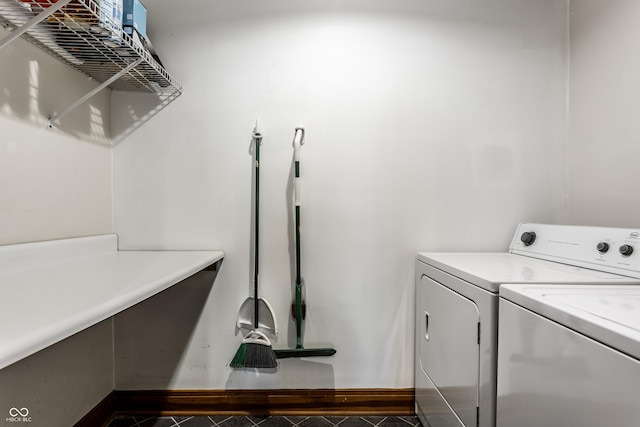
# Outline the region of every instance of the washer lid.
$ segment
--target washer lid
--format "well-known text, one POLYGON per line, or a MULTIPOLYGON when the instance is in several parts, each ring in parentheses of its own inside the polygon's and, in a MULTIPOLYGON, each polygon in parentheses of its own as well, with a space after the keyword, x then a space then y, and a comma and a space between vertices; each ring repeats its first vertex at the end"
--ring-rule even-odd
POLYGON ((496 294, 500 285, 504 283, 555 283, 559 284, 568 283, 587 283, 640 284, 640 280, 633 278, 585 268, 508 253, 476 253, 447 252, 443 253, 419 253, 416 259, 496 294))
POLYGON ((527 309, 616 349, 640 360, 640 286, 582 285, 569 286, 555 285, 522 285, 510 284, 500 287, 500 296, 527 309))

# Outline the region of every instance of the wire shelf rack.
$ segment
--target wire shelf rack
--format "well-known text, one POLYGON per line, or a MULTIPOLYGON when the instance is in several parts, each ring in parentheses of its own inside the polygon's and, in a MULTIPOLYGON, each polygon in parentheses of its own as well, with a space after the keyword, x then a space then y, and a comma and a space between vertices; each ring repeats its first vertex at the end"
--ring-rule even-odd
POLYGON ((104 14, 95 0, 0 0, 0 23, 15 34, 0 41, 0 49, 20 35, 31 43, 90 78, 112 89, 126 91, 150 92, 156 94, 162 99, 174 98, 181 94, 182 88, 177 82, 152 55, 149 50, 148 41, 142 39, 134 32, 133 36, 129 35, 109 17, 104 14))

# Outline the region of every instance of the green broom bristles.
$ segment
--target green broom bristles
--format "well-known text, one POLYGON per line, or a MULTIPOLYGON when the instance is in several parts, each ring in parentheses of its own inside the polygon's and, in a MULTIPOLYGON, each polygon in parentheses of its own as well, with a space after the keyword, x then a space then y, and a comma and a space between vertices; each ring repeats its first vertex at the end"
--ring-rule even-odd
POLYGON ((277 362, 275 354, 271 346, 267 346, 262 344, 246 344, 247 348, 245 360, 245 367, 254 368, 277 368, 277 362))
POLYGON ((230 364, 231 368, 277 368, 277 358, 270 341, 265 334, 258 330, 253 330, 244 337, 240 346, 230 364))
POLYGON ((244 344, 241 344, 229 365, 233 368, 243 368, 244 366, 247 349, 247 344, 242 343, 244 344))

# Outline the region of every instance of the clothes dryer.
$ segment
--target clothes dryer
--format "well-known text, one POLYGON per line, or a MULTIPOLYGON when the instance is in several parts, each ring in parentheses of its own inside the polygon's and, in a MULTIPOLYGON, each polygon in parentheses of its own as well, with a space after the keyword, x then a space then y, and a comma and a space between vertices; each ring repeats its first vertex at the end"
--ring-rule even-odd
POLYGON ((499 313, 497 427, 563 426, 599 427, 603 426, 636 427, 640 419, 640 286, 591 286, 505 285, 500 288, 499 313))
POLYGON ((640 285, 640 230, 524 223, 518 226, 507 253, 418 253, 416 262, 415 392, 416 412, 423 425, 434 427, 494 427, 496 422, 496 381, 498 334, 498 297, 500 286, 505 283, 526 284, 577 284, 640 285))

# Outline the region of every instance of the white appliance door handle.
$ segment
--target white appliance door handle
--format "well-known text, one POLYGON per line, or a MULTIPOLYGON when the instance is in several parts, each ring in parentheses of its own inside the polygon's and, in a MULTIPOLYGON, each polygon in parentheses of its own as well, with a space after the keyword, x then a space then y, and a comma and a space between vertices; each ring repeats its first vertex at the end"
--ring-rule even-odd
POLYGON ((424 336, 426 341, 429 341, 429 314, 426 310, 425 313, 425 336, 424 336))

